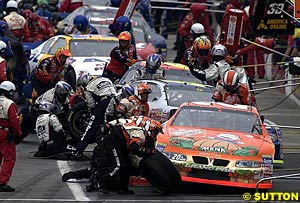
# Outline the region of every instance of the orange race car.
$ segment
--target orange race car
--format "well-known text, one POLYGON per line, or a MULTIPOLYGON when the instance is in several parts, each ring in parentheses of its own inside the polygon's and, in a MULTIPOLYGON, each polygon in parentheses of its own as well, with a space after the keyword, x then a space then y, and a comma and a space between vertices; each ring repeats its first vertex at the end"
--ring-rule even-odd
MULTIPOLYGON (((222 103, 208 102, 188 102, 182 104, 171 118, 166 122, 163 131, 165 133, 158 136, 156 148, 163 153, 175 164, 181 175, 183 181, 228 186, 248 188, 255 188, 258 181, 263 178, 272 176, 273 172, 274 145, 262 121, 256 108, 243 105, 230 105, 222 103)), ((269 180, 261 183, 258 188, 272 188, 272 182, 269 180)))

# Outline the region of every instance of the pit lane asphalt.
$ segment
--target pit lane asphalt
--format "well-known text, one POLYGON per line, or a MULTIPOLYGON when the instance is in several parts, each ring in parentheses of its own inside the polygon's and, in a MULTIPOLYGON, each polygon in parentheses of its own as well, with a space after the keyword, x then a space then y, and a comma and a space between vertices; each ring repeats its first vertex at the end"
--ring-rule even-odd
MULTIPOLYGON (((111 202, 218 202, 245 202, 241 196, 246 192, 255 192, 252 190, 194 184, 184 184, 183 189, 181 193, 168 196, 161 196, 152 187, 131 187, 135 192, 134 196, 119 195, 112 193, 105 195, 99 192, 87 193, 85 189, 86 182, 76 183, 65 183, 60 180, 63 173, 72 170, 84 168, 89 166, 89 161, 61 161, 45 159, 33 159, 28 157, 29 152, 37 150, 38 142, 36 135, 32 134, 17 146, 17 161, 9 184, 15 188, 17 192, 11 193, 0 193, 0 202, 43 202, 47 201, 52 202, 84 202, 88 201, 111 202)), ((300 139, 299 130, 287 130, 283 130, 285 164, 275 169, 275 175, 279 175, 296 173, 300 173, 300 139)), ((284 102, 275 108, 261 113, 267 118, 281 125, 287 125, 300 126, 300 107, 296 105, 292 100, 288 99, 284 102)), ((257 101, 259 109, 265 109, 281 101, 285 96, 277 90, 268 90, 257 95, 257 101)), ((273 181, 273 188, 268 191, 283 192, 300 192, 300 186, 299 180, 289 179, 278 179, 273 181)), ((172 61, 174 57, 174 51, 170 50, 168 55, 172 61)), ((167 46, 172 47, 173 43, 167 46)))

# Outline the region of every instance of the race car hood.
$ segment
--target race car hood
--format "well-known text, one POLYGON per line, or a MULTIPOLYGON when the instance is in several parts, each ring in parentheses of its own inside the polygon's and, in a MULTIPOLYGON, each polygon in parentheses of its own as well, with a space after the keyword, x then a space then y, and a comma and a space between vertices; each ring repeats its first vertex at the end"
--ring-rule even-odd
POLYGON ((246 133, 239 132, 227 131, 212 130, 197 128, 177 127, 171 126, 173 127, 165 128, 164 131, 165 135, 168 135, 169 143, 170 146, 179 147, 179 148, 204 152, 219 154, 224 154, 238 156, 258 156, 259 152, 263 145, 263 142, 267 142, 267 144, 273 144, 266 140, 263 135, 246 133))
POLYGON ((73 57, 68 59, 67 63, 72 66, 77 73, 82 72, 88 72, 92 75, 97 76, 101 76, 107 63, 110 61, 110 57, 73 57))

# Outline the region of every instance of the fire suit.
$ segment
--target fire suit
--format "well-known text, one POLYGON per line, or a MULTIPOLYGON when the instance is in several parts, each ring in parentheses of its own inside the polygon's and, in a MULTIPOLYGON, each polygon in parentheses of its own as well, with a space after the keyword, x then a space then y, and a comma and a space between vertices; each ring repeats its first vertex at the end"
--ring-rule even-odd
POLYGON ((91 143, 95 142, 96 131, 98 130, 99 126, 104 124, 105 114, 106 109, 112 97, 116 94, 116 90, 114 84, 108 78, 102 77, 90 81, 86 87, 86 89, 84 93, 87 104, 87 106, 90 110, 91 115, 90 120, 83 135, 81 140, 78 144, 76 150, 78 152, 83 152, 86 147, 91 143))
POLYGON ((69 151, 68 149, 67 151, 66 137, 64 131, 63 132, 63 127, 57 116, 54 114, 45 113, 40 115, 39 115, 36 122, 36 129, 37 135, 40 141, 40 144, 38 150, 34 155, 36 157, 48 157, 52 155, 69 151))
POLYGON ((209 55, 207 56, 200 57, 196 56, 196 55, 193 50, 193 47, 191 47, 185 51, 185 60, 184 64, 188 66, 191 72, 194 76, 200 80, 203 80, 203 70, 207 69, 209 67, 210 61, 211 60, 209 55))
POLYGON ((229 104, 241 104, 248 105, 249 103, 249 98, 248 100, 249 94, 249 90, 247 86, 243 84, 239 83, 237 87, 234 91, 231 92, 227 91, 222 80, 220 80, 217 85, 214 91, 212 98, 213 99, 216 101, 223 102, 229 104))
POLYGON ((57 107, 56 111, 54 113, 61 115, 60 120, 60 122, 64 124, 65 120, 64 116, 62 115, 66 114, 69 109, 69 99, 70 98, 66 97, 65 101, 59 101, 57 97, 55 95, 55 88, 51 88, 43 94, 38 97, 35 101, 32 107, 25 107, 20 111, 19 115, 23 115, 23 119, 21 124, 22 134, 22 139, 23 139, 30 134, 35 127, 35 123, 38 116, 39 116, 38 109, 38 105, 39 105, 41 101, 48 101, 57 107))
MULTIPOLYGON (((202 78, 199 80, 206 81, 211 81, 211 85, 212 84, 216 85, 217 83, 220 79, 222 80, 224 76, 226 71, 231 70, 230 65, 225 61, 227 60, 220 60, 220 61, 210 64, 208 68, 201 71, 199 71, 198 78, 202 78)), ((235 68, 234 71, 236 71, 238 74, 239 78, 239 82, 246 85, 249 88, 247 76, 245 72, 244 68, 235 68)))
MULTIPOLYGON (((247 65, 253 65, 255 64, 254 60, 256 57, 256 64, 264 64, 264 54, 266 53, 270 53, 269 51, 253 44, 251 44, 237 51, 238 56, 247 55, 247 65)), ((266 39, 259 37, 258 36, 255 40, 255 42, 266 47, 271 48, 273 47, 274 39, 275 38, 266 39)), ((264 78, 265 73, 265 69, 264 66, 257 66, 257 73, 259 78, 264 78)), ((255 71, 254 67, 250 67, 246 68, 248 76, 253 79, 254 79, 255 75, 255 71)))
POLYGON ((7 68, 7 63, 5 59, 0 56, 0 83, 2 83, 2 82, 7 80, 7 76, 6 72, 7 68))
POLYGON ((54 87, 57 82, 60 81, 60 73, 63 71, 64 67, 60 63, 55 56, 47 58, 46 58, 41 61, 38 65, 34 73, 34 75, 32 79, 32 86, 37 92, 39 96, 51 88, 54 87))
POLYGON ((0 184, 7 184, 12 174, 13 169, 16 161, 16 144, 18 144, 17 139, 21 136, 20 121, 18 117, 17 105, 11 100, 3 96, 0 96, 0 107, 1 105, 0 112, 0 164, 1 168, 0 173, 0 184))
POLYGON ((132 116, 139 116, 143 115, 144 116, 148 116, 149 114, 149 106, 148 102, 144 103, 142 103, 140 99, 135 95, 133 95, 128 98, 125 98, 121 100, 119 104, 116 108, 117 112, 122 114, 125 117, 123 118, 128 118, 132 116))
POLYGON ((119 117, 117 114, 116 108, 119 104, 122 99, 125 98, 121 93, 117 93, 110 101, 110 102, 107 107, 106 109, 105 116, 105 120, 106 122, 110 122, 110 121, 114 120, 119 117))
POLYGON ((145 129, 145 127, 150 120, 148 117, 140 116, 136 116, 129 119, 121 119, 109 122, 109 128, 101 139, 97 140, 97 145, 95 149, 97 166, 96 180, 99 184, 101 189, 108 190, 116 190, 131 194, 134 192, 132 191, 127 192, 128 189, 130 170, 134 165, 136 167, 141 158, 137 157, 143 157, 147 151, 155 150, 155 138, 151 137, 145 129), (138 124, 137 120, 143 120, 142 124, 138 124), (134 158, 138 159, 136 163, 132 162, 134 158))
POLYGON ((65 12, 70 13, 75 10, 75 9, 80 7, 83 6, 83 1, 81 0, 64 0, 60 6, 58 13, 59 12, 65 12))
POLYGON ((66 97, 64 101, 60 101, 56 95, 55 90, 55 88, 51 88, 43 94, 38 97, 35 101, 35 104, 33 105, 37 105, 42 101, 48 101, 57 107, 57 112, 62 111, 64 111, 66 113, 69 109, 70 106, 69 97, 66 97))
POLYGON ((8 14, 8 15, 4 17, 4 19, 7 23, 8 24, 9 30, 11 30, 17 39, 18 40, 24 42, 28 42, 30 34, 27 22, 24 17, 20 15, 16 12, 13 11, 8 14))
POLYGON ((111 59, 105 70, 103 74, 103 76, 108 78, 113 82, 114 82, 122 77, 131 65, 133 65, 137 60, 137 55, 135 46, 131 45, 129 45, 129 47, 125 49, 121 49, 118 45, 111 51, 110 55, 111 59))
POLYGON ((208 13, 204 10, 208 8, 207 7, 202 5, 199 3, 194 3, 190 8, 191 13, 187 14, 183 20, 182 21, 178 28, 178 31, 179 35, 185 39, 189 39, 188 38, 190 34, 191 26, 195 23, 200 23, 204 26, 206 33, 211 41, 214 41, 213 32, 212 28, 210 26, 209 22, 208 13))
POLYGON ((55 31, 52 25, 46 20, 42 18, 39 18, 37 22, 35 21, 28 22, 28 24, 30 31, 30 36, 29 41, 32 42, 37 42, 44 41, 54 36, 55 35, 55 31))

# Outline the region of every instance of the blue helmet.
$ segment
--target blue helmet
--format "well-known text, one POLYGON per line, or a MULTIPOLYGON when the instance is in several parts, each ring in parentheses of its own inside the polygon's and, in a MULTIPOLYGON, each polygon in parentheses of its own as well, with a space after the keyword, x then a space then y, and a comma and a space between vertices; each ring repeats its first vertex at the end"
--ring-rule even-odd
POLYGON ((81 15, 77 15, 74 19, 73 22, 74 26, 81 32, 86 31, 88 27, 89 23, 88 20, 85 16, 81 15))
POLYGON ((23 49, 25 57, 28 59, 30 57, 31 53, 31 48, 27 45, 23 45, 23 49))
POLYGON ((115 7, 119 7, 121 3, 121 0, 111 0, 111 6, 115 7))
POLYGON ((0 21, 0 33, 2 34, 6 33, 6 32, 8 28, 8 26, 6 22, 4 21, 0 21))
POLYGON ((126 16, 121 16, 117 18, 115 23, 114 26, 115 30, 119 32, 119 33, 125 31, 130 31, 132 28, 131 22, 129 18, 126 16))
POLYGON ((122 94, 124 97, 128 97, 134 95, 135 90, 133 86, 129 84, 126 84, 122 86, 122 94))
POLYGON ((146 62, 146 71, 152 74, 156 73, 157 69, 159 69, 162 59, 161 61, 161 56, 157 54, 151 54, 147 57, 146 62))

